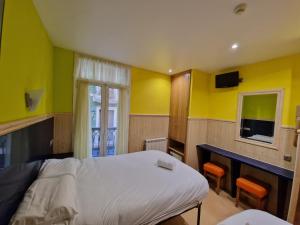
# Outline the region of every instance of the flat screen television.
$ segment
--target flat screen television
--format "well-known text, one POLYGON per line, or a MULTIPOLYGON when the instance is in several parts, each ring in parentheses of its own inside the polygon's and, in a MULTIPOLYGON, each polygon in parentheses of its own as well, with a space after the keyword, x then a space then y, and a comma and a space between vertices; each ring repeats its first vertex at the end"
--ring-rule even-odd
POLYGON ((232 72, 216 75, 215 80, 215 87, 218 88, 226 88, 238 86, 239 82, 240 82, 239 73, 238 71, 234 71, 236 72, 232 72))

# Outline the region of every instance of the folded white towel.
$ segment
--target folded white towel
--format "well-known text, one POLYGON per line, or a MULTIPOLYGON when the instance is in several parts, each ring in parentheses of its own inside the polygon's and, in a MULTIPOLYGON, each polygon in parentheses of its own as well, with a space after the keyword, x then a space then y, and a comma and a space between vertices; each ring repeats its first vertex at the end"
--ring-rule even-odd
POLYGON ((157 162, 157 164, 158 166, 169 170, 173 170, 175 166, 175 163, 173 162, 168 161, 170 162, 168 162, 164 160, 159 159, 157 162))

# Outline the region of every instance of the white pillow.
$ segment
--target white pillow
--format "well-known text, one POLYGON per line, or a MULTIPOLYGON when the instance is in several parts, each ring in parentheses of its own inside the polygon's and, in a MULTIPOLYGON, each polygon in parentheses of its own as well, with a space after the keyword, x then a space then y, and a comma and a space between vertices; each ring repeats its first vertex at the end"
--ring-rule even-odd
POLYGON ((76 194, 75 177, 69 175, 56 176, 58 177, 41 178, 37 179, 31 186, 26 193, 22 203, 20 205, 16 213, 13 217, 11 221, 11 225, 36 225, 65 224, 72 224, 72 221, 74 221, 75 217, 78 213, 76 201, 76 194))
POLYGON ((51 177, 64 175, 68 174, 73 176, 76 177, 76 173, 77 169, 80 165, 80 160, 72 158, 67 158, 65 159, 50 159, 45 161, 40 171, 39 177, 51 177))

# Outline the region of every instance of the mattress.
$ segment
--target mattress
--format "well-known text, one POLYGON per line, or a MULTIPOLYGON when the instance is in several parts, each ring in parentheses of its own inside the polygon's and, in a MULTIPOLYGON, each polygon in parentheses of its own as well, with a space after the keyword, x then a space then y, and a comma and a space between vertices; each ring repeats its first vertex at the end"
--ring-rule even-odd
POLYGON ((76 219, 76 224, 98 225, 140 225, 145 224, 152 225, 164 220, 172 216, 177 215, 192 207, 196 206, 201 203, 208 193, 208 185, 207 181, 200 173, 171 156, 160 151, 147 151, 110 157, 98 158, 92 158, 81 160, 76 173, 79 213, 76 219), (175 164, 175 168, 171 171, 157 166, 157 159, 171 161, 175 164))
POLYGON ((291 224, 268 213, 263 211, 251 209, 250 210, 246 210, 238 214, 234 215, 219 223, 218 225, 291 225, 291 224))

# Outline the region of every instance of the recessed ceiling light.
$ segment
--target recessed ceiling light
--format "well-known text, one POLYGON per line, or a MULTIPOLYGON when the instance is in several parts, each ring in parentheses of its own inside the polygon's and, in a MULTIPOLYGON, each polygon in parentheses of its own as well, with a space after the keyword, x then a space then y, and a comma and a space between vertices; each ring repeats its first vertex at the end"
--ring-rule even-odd
POLYGON ((168 72, 171 73, 174 71, 171 69, 169 69, 168 72))
POLYGON ((231 49, 236 49, 240 46, 239 45, 238 43, 234 43, 233 45, 232 43, 231 49))

